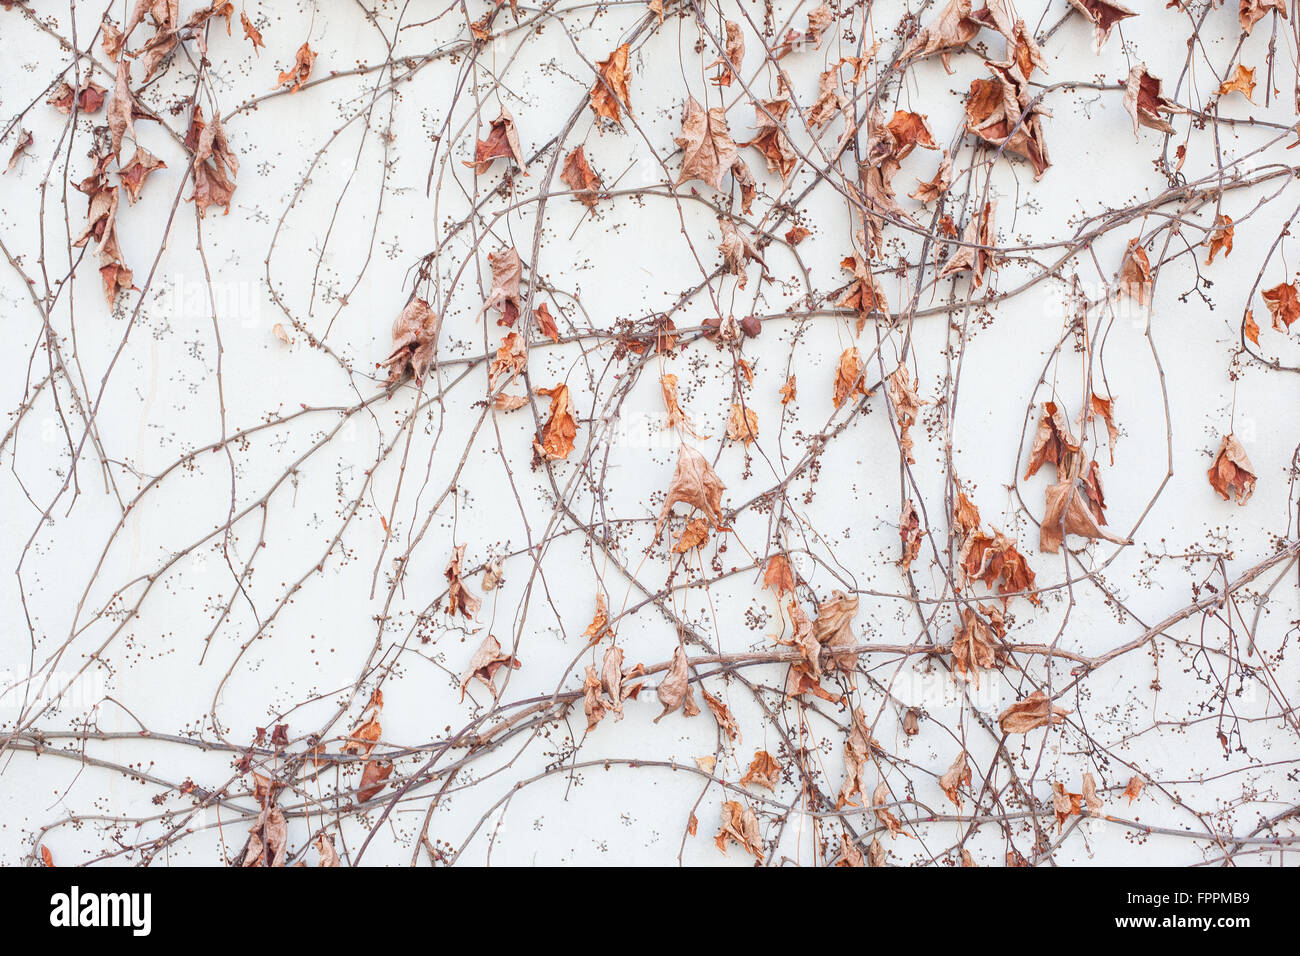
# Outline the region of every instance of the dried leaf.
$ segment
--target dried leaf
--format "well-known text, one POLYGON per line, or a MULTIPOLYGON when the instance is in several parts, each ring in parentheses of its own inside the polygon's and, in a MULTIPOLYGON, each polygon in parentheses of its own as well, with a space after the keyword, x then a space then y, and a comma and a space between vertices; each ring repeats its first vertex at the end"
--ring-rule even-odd
POLYGON ((458 612, 464 617, 469 618, 476 614, 481 606, 481 600, 470 592, 463 582, 461 565, 466 547, 463 543, 455 547, 444 573, 449 583, 447 606, 448 615, 453 616, 458 612))
POLYGON ((790 375, 786 382, 778 389, 781 399, 782 405, 787 405, 797 397, 796 376, 790 375))
POLYGON ((161 160, 142 147, 137 146, 131 161, 119 171, 119 178, 122 184, 127 190, 129 202, 133 203, 138 200, 145 181, 149 174, 158 169, 166 168, 166 163, 161 160))
POLYGON ((960 812, 962 805, 959 790, 961 786, 971 787, 972 777, 965 750, 963 749, 950 767, 939 779, 939 785, 949 799, 960 812))
POLYGON ((329 868, 341 867, 342 863, 334 847, 332 840, 322 833, 318 835, 313 844, 320 857, 319 866, 329 868))
POLYGON ((709 540, 709 525, 703 518, 692 518, 687 524, 672 549, 674 553, 685 553, 690 550, 703 547, 709 540))
POLYGON ((1132 775, 1122 795, 1127 797, 1130 805, 1137 799, 1145 783, 1142 777, 1138 775, 1132 775))
MULTIPOLYGON (((833 650, 854 646, 858 643, 850 625, 859 608, 859 599, 855 596, 850 596, 839 590, 834 590, 829 598, 820 604, 813 625, 814 636, 823 649, 833 650)), ((837 654, 832 658, 834 668, 850 674, 856 667, 855 655, 837 654)))
POLYGON ((435 346, 440 321, 427 302, 420 297, 412 297, 394 322, 392 330, 393 350, 381 365, 388 369, 388 384, 399 382, 409 371, 418 387, 433 364, 435 346))
POLYGON ((951 183, 951 171, 952 165, 951 158, 945 150, 937 171, 930 181, 922 181, 918 179, 918 188, 909 195, 913 198, 923 203, 930 203, 938 200, 948 189, 951 183))
POLYGON ((840 268, 851 273, 853 277, 844 296, 836 303, 837 307, 852 309, 857 313, 857 332, 861 332, 869 316, 874 313, 889 314, 889 308, 883 291, 869 267, 856 252, 842 260, 840 268))
POLYGON ((475 157, 473 161, 464 164, 474 169, 476 175, 480 175, 487 171, 498 157, 513 160, 522 171, 526 165, 513 117, 503 104, 497 119, 491 121, 488 138, 476 140, 475 157))
POLYGON ((1068 792, 1062 783, 1054 781, 1052 785, 1053 793, 1052 804, 1056 819, 1058 833, 1060 832, 1066 819, 1071 816, 1080 814, 1083 802, 1082 794, 1068 792))
POLYGON ((1103 807, 1104 803, 1097 793, 1095 781, 1091 773, 1085 772, 1082 778, 1082 793, 1084 802, 1090 813, 1094 813, 1103 807))
POLYGON ((1070 424, 1063 410, 1054 402, 1048 401, 1043 404, 1043 411, 1031 450, 1024 478, 1029 479, 1046 463, 1051 463, 1055 467, 1059 478, 1073 473, 1076 457, 1080 451, 1080 445, 1071 432, 1070 424))
POLYGON ((1094 27, 1098 51, 1108 38, 1114 24, 1123 19, 1138 15, 1134 12, 1110 0, 1069 0, 1070 4, 1084 16, 1094 27))
POLYGON ((1119 290, 1130 297, 1136 299, 1141 306, 1147 306, 1150 302, 1153 281, 1150 263, 1146 252, 1139 244, 1140 240, 1136 238, 1129 241, 1120 270, 1118 286, 1119 290))
POLYGON ((1253 317, 1253 311, 1248 309, 1245 314, 1243 322, 1243 333, 1245 337, 1251 341, 1257 346, 1259 345, 1259 327, 1253 317))
POLYGON ((519 669, 522 665, 519 659, 503 652, 497 639, 489 634, 474 653, 467 669, 462 676, 460 684, 462 702, 471 680, 477 679, 488 687, 494 699, 498 697, 499 692, 494 680, 497 671, 504 667, 519 669))
POLYGON ((1175 129, 1161 114, 1179 114, 1187 112, 1184 108, 1161 96, 1161 81, 1147 72, 1145 63, 1139 63, 1131 69, 1126 82, 1123 104, 1132 117, 1134 135, 1138 138, 1140 126, 1174 134, 1175 129))
POLYGON ((965 47, 979 33, 980 24, 972 18, 972 0, 951 0, 936 18, 920 30, 900 55, 902 60, 927 57, 937 53, 941 55, 945 69, 951 73, 951 54, 965 47))
POLYGON ((1254 68, 1247 68, 1241 64, 1236 64, 1233 76, 1222 84, 1217 92, 1220 97, 1233 92, 1239 92, 1253 103, 1253 94, 1256 83, 1254 68))
POLYGON ((114 92, 109 104, 106 118, 111 136, 113 155, 120 158, 122 142, 125 133, 129 131, 134 142, 136 137, 133 120, 138 110, 133 93, 130 88, 130 64, 126 58, 122 58, 117 67, 114 92))
POLYGON ((738 403, 732 403, 727 422, 727 437, 733 441, 741 441, 747 446, 757 439, 758 433, 757 415, 753 409, 745 407, 738 403))
POLYGON ((699 102, 690 96, 683 119, 681 136, 676 138, 677 145, 683 149, 683 162, 676 184, 680 184, 697 178, 720 191, 722 178, 739 158, 738 149, 731 137, 723 107, 714 107, 706 112, 699 102))
POLYGON ((872 810, 878 823, 886 827, 892 840, 900 834, 911 839, 912 835, 903 831, 901 823, 898 819, 888 808, 891 798, 888 785, 882 780, 872 794, 872 810))
POLYGON ((1014 703, 1001 713, 998 720, 1004 734, 1018 733, 1023 734, 1041 727, 1056 725, 1064 721, 1064 717, 1073 711, 1055 706, 1042 691, 1035 691, 1028 696, 1014 703))
POLYGON ((715 528, 722 529, 721 496, 726 487, 701 453, 683 443, 679 447, 677 463, 664 506, 656 526, 656 539, 674 504, 680 502, 699 508, 715 528))
POLYGON ((19 133, 8 163, 5 172, 12 171, 22 154, 33 144, 34 140, 32 133, 24 128, 19 133))
POLYGON ((613 51, 608 58, 597 62, 598 78, 589 92, 589 103, 596 116, 621 125, 620 103, 630 109, 628 86, 631 76, 628 60, 631 44, 623 44, 613 51))
POLYGON ((280 73, 277 82, 277 87, 290 86, 289 93, 296 93, 308 79, 312 70, 317 54, 311 50, 309 43, 304 42, 295 55, 294 65, 288 70, 280 73))
POLYGON ((701 685, 701 694, 710 711, 713 715, 719 727, 733 743, 738 743, 741 736, 738 725, 726 704, 720 699, 711 694, 701 685))
POLYGON ((979 670, 990 670, 1000 666, 998 651, 1002 638, 1006 632, 1003 613, 998 608, 979 604, 978 608, 962 607, 960 626, 955 630, 952 650, 954 671, 959 679, 974 683, 976 687, 980 686, 979 670))
POLYGON ((743 289, 747 285, 746 266, 749 261, 756 261, 765 268, 764 260, 756 245, 747 237, 740 232, 730 218, 720 216, 718 220, 721 236, 719 250, 723 259, 723 273, 739 276, 739 287, 743 289))
POLYGON ((1287 18, 1286 0, 1239 0, 1239 18, 1242 31, 1249 36, 1256 23, 1270 12, 1276 12, 1283 20, 1287 18))
POLYGON ((522 264, 515 247, 511 246, 498 252, 487 254, 492 276, 492 283, 483 308, 484 312, 495 307, 501 314, 497 321, 500 326, 513 327, 520 316, 522 307, 521 292, 522 264))
POLYGON ((536 394, 550 397, 549 416, 542 429, 540 440, 534 440, 534 449, 539 458, 547 460, 565 460, 573 450, 576 433, 576 422, 572 413, 572 403, 570 391, 567 385, 562 383, 550 388, 536 388, 536 394))
POLYGON ((265 47, 261 32, 255 27, 245 12, 240 12, 240 20, 244 35, 251 43, 255 52, 260 56, 259 48, 265 47))
POLYGON ((1208 239, 1209 253, 1205 265, 1210 265, 1219 251, 1223 252, 1225 260, 1232 252, 1235 229, 1232 218, 1226 214, 1218 214, 1215 220, 1215 227, 1208 239))
POLYGON ((1063 535, 1074 534, 1091 539, 1100 539, 1123 545, 1132 544, 1130 540, 1110 534, 1101 528, 1101 521, 1091 507, 1095 485, 1091 490, 1085 478, 1064 479, 1046 489, 1045 496, 1045 513, 1040 529, 1040 550, 1050 553, 1057 553, 1063 541, 1063 535))
POLYGON ((761 861, 764 856, 760 827, 755 811, 749 807, 733 801, 727 801, 722 806, 722 826, 715 838, 715 844, 720 851, 726 852, 729 840, 733 840, 761 861))
POLYGON ((922 405, 928 403, 920 399, 910 378, 910 373, 905 365, 901 364, 888 378, 888 393, 899 428, 899 447, 909 464, 914 464, 915 460, 912 453, 913 443, 910 432, 922 405))
POLYGON ((971 218, 964 227, 961 242, 940 271, 938 277, 943 278, 960 271, 971 271, 972 288, 978 288, 983 284, 986 273, 997 269, 998 259, 996 252, 993 221, 996 211, 996 202, 984 203, 981 214, 971 218))
POLYGON ((766 564, 763 578, 765 587, 771 590, 779 598, 784 594, 793 592, 796 584, 794 576, 786 556, 782 554, 775 554, 770 557, 766 564))
POLYGON ((1256 475, 1243 447, 1235 435, 1229 433, 1223 437, 1208 475, 1211 486, 1219 493, 1224 500, 1230 500, 1235 496, 1237 505, 1244 505, 1252 496, 1256 482, 1256 475))
POLYGON ((394 768, 392 762, 380 760, 370 760, 364 765, 361 778, 358 787, 357 799, 359 803, 364 803, 374 797, 384 789, 387 779, 392 773, 394 768))
POLYGON ((599 198, 598 192, 603 185, 601 179, 591 168, 585 155, 584 147, 580 145, 567 155, 561 174, 561 181, 575 192, 575 199, 590 208, 594 208, 599 198))
POLYGON ((657 696, 663 706, 663 712, 653 721, 657 723, 664 717, 680 708, 687 717, 693 716, 699 713, 690 685, 688 663, 683 646, 679 643, 675 649, 670 668, 660 682, 657 689, 657 696))
POLYGON ((775 792, 775 788, 781 777, 781 766, 774 756, 765 750, 759 750, 755 754, 746 773, 739 781, 741 786, 747 786, 754 784, 765 787, 771 791, 775 792))
POLYGON ((725 57, 719 57, 707 65, 705 69, 711 69, 716 66, 721 68, 718 75, 711 80, 717 86, 728 87, 733 83, 734 71, 739 71, 742 67, 745 54, 745 47, 742 29, 738 23, 727 19, 725 23, 725 41, 724 45, 725 57))
POLYGON ((608 613, 606 600, 603 592, 598 591, 596 597, 596 609, 591 622, 586 629, 583 636, 587 641, 589 646, 596 644, 608 633, 612 634, 608 626, 608 613))
POLYGON ((1273 328, 1280 332, 1288 332, 1290 327, 1300 316, 1300 299, 1297 295, 1296 283, 1283 283, 1260 293, 1271 316, 1273 328))
POLYGON ((972 81, 965 106, 968 130, 992 146, 1025 157, 1034 168, 1035 178, 1039 179, 1050 165, 1041 124, 1042 110, 1017 67, 989 63, 992 74, 991 78, 972 81))
POLYGON ((834 383, 833 404, 837 408, 856 395, 866 397, 870 394, 865 385, 864 370, 857 347, 851 347, 841 354, 838 364, 834 383))

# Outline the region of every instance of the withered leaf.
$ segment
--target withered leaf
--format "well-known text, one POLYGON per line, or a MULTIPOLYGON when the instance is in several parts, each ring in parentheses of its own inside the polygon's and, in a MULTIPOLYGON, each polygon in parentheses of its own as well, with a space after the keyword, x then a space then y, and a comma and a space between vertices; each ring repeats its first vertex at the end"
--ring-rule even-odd
POLYGON ((1150 262, 1146 252, 1142 247, 1138 238, 1130 239, 1120 269, 1118 285, 1119 290, 1130 297, 1136 299, 1141 307, 1150 304, 1153 282, 1150 262))
POLYGON ((851 347, 842 353, 838 362, 833 391, 833 404, 837 409, 846 401, 857 395, 865 397, 869 395, 865 384, 864 369, 857 347, 851 347))
POLYGON ((894 158, 900 160, 910 154, 916 146, 936 151, 939 147, 934 142, 924 115, 898 109, 887 124, 887 128, 892 135, 896 145, 893 154, 894 158))
POLYGON ((1031 478, 1045 463, 1052 463, 1060 477, 1074 472, 1075 457, 1080 453, 1080 445, 1071 432, 1070 424, 1062 408, 1051 400, 1043 403, 1043 410, 1031 449, 1024 479, 1031 478))
POLYGON ((756 261, 765 269, 764 260, 756 245, 746 236, 742 234, 730 218, 719 216, 718 222, 721 233, 719 249, 723 259, 722 273, 739 276, 739 286, 742 290, 747 285, 746 266, 749 261, 756 261))
POLYGON ((861 332, 869 316, 877 312, 889 315, 889 308, 884 293, 876 278, 863 258, 855 252, 842 260, 840 268, 851 273, 853 277, 844 296, 837 303, 837 307, 851 309, 857 313, 857 333, 861 332))
POLYGON ((593 209, 599 199, 598 192, 602 185, 601 179, 591 168, 585 155, 584 147, 580 145, 567 155, 561 174, 561 181, 576 193, 574 199, 593 209))
POLYGON ((309 43, 305 42, 296 52, 294 65, 288 70, 280 73, 277 82, 277 87, 290 86, 289 93, 296 93, 308 79, 312 70, 317 54, 311 50, 309 43))
POLYGON ((878 823, 886 827, 892 840, 900 834, 909 838, 913 836, 903 831, 901 823, 897 817, 888 809, 888 805, 891 801, 891 795, 888 785, 882 780, 872 794, 872 810, 878 823))
POLYGON ((774 756, 765 750, 759 750, 755 754, 746 773, 739 781, 742 786, 757 784, 774 792, 775 788, 781 777, 781 766, 774 756))
POLYGON ((1092 416, 1103 418, 1107 431, 1111 464, 1114 465, 1114 449, 1120 433, 1114 419, 1114 396, 1104 399, 1092 392, 1090 402, 1092 416))
POLYGON ((919 398, 911 379, 906 365, 901 364, 888 378, 888 393, 899 428, 899 447, 909 464, 914 464, 913 445, 910 431, 915 422, 921 406, 928 403, 919 398))
POLYGON ((857 868, 866 868, 867 864, 866 860, 858 846, 845 831, 841 838, 840 858, 836 863, 836 867, 857 868))
POLYGON ((522 307, 521 292, 522 264, 515 247, 511 246, 499 252, 487 254, 492 276, 492 283, 483 308, 485 312, 489 309, 497 309, 501 314, 497 321, 498 325, 513 327, 520 316, 522 307))
POLYGON ((1055 706, 1042 691, 1035 691, 1028 696, 1014 703, 1001 713, 998 720, 1004 734, 1018 733, 1023 734, 1038 728, 1058 724, 1064 721, 1064 717, 1073 711, 1055 706))
POLYGON ((382 689, 376 688, 372 693, 366 706, 357 722, 349 733, 340 749, 340 753, 364 756, 368 756, 381 738, 382 728, 380 720, 384 704, 382 689))
POLYGON ((245 12, 241 11, 240 16, 240 20, 243 30, 245 38, 251 42, 255 52, 260 56, 259 48, 265 47, 261 32, 256 28, 245 12))
POLYGON ((787 405, 797 397, 796 376, 790 375, 786 382, 778 389, 781 399, 782 405, 787 405))
POLYGON ((120 170, 119 177, 122 184, 127 188, 129 202, 133 203, 138 200, 145 181, 149 174, 158 169, 166 168, 166 163, 161 160, 142 147, 137 146, 132 160, 120 170))
POLYGON ((763 576, 764 586, 772 591, 779 598, 784 594, 793 592, 795 587, 795 578, 786 556, 782 554, 774 554, 767 561, 763 576))
POLYGON ((1080 794, 1068 792, 1062 783, 1058 781, 1052 784, 1053 793, 1052 804, 1056 819, 1058 833, 1060 832, 1066 819, 1071 816, 1080 814, 1083 803, 1083 796, 1080 794))
POLYGON ((1251 33, 1256 23, 1270 12, 1276 12, 1283 20, 1287 18, 1286 0, 1239 0, 1239 18, 1242 31, 1247 35, 1251 33))
POLYGON ((960 811, 962 804, 959 792, 961 786, 971 787, 972 777, 965 750, 963 749, 950 767, 939 779, 939 785, 949 799, 960 811))
POLYGON ((1260 293, 1272 318, 1273 329, 1283 332, 1289 331, 1290 326, 1300 317, 1300 298, 1297 294, 1296 283, 1282 283, 1260 293))
POLYGON ((1208 239, 1209 253, 1205 265, 1212 264, 1217 253, 1222 251, 1226 260, 1232 251, 1235 229, 1232 218, 1226 214, 1218 214, 1215 220, 1215 226, 1208 239))
POLYGON ((822 73, 819 78, 819 89, 818 96, 813 105, 806 112, 806 118, 809 125, 813 130, 820 130, 832 121, 841 111, 848 101, 841 91, 838 66, 822 73))
POLYGON ((726 487, 707 460, 700 452, 683 443, 679 446, 677 463, 664 506, 657 523, 655 537, 657 538, 674 504, 678 502, 686 503, 703 511, 715 528, 722 529, 721 496, 726 487))
MULTIPOLYGON (((814 636, 823 649, 835 650, 856 645, 857 641, 851 627, 852 621, 859 608, 859 599, 855 596, 850 596, 839 590, 834 590, 829 598, 821 603, 813 623, 814 636)), ((834 668, 850 674, 855 668, 854 655, 838 654, 832 658, 834 668)))
POLYGON ((542 429, 540 440, 534 440, 534 449, 539 458, 547 460, 565 460, 573 450, 576 433, 576 422, 572 413, 573 409, 570 390, 566 384, 561 383, 551 388, 538 388, 535 393, 550 397, 549 416, 542 429))
MULTIPOLYGON (((992 536, 977 529, 964 535, 959 556, 962 582, 980 580, 989 588, 1000 578, 998 589, 1002 595, 1018 592, 1029 592, 1024 595, 1033 603, 1040 603, 1040 597, 1033 592, 1035 576, 1013 541, 995 529, 992 536)), ((1004 606, 1009 598, 1003 596, 1004 606)), ((974 519, 978 521, 977 511, 974 519)))
POLYGON ((961 611, 961 622, 955 631, 952 650, 954 670, 958 678, 980 686, 980 669, 989 670, 999 667, 998 652, 1000 640, 1006 633, 1003 613, 997 608, 980 604, 977 608, 963 607, 961 611))
POLYGON ((676 138, 677 145, 683 149, 683 162, 676 184, 680 184, 697 178, 720 191, 722 178, 739 158, 738 149, 731 137, 723 107, 714 107, 706 111, 694 97, 689 97, 683 118, 681 136, 676 138))
POLYGON ((1082 14, 1094 27, 1097 48, 1100 49, 1109 36, 1114 24, 1126 18, 1137 16, 1135 12, 1109 0, 1069 0, 1070 4, 1082 14))
POLYGON ((1100 526, 1102 522, 1090 506, 1093 500, 1088 483, 1081 476, 1062 480, 1046 489, 1045 496, 1045 514, 1040 530, 1040 550, 1050 553, 1057 553, 1063 541, 1063 535, 1074 534, 1091 539, 1101 539, 1121 545, 1132 544, 1130 540, 1110 534, 1100 526))
POLYGON ((697 433, 691 420, 680 406, 677 390, 678 380, 677 375, 670 373, 666 373, 660 377, 661 390, 667 414, 666 428, 681 427, 686 432, 697 438, 705 437, 697 433))
POLYGON ((1094 813, 1099 810, 1104 806, 1104 802, 1098 795, 1094 778, 1090 772, 1084 772, 1082 779, 1082 795, 1085 803, 1090 813, 1094 813))
POLYGON ((725 57, 720 56, 705 67, 706 71, 716 66, 720 68, 719 74, 711 80, 716 85, 729 88, 734 78, 734 71, 739 71, 742 67, 745 54, 745 47, 742 29, 738 23, 730 20, 725 20, 725 41, 724 45, 725 57))
POLYGON ((390 761, 380 760, 368 760, 364 766, 358 788, 357 799, 359 803, 363 803, 371 799, 384 789, 387 780, 392 774, 394 767, 390 761))
POLYGON ((584 632, 584 636, 587 640, 589 646, 598 643, 608 633, 613 633, 609 630, 607 602, 603 593, 598 591, 596 597, 596 608, 592 620, 584 632))
POLYGON ((409 372, 419 386, 432 365, 439 323, 439 318, 426 301, 413 295, 394 322, 392 330, 393 350, 381 365, 388 369, 388 383, 393 384, 399 381, 409 372))
POLYGON ((972 0, 951 0, 936 18, 920 30, 903 51, 902 60, 927 57, 936 53, 941 55, 945 69, 951 73, 951 54, 965 47, 979 33, 980 25, 972 16, 972 0))
POLYGON ((715 838, 715 844, 720 851, 726 852, 729 840, 733 840, 761 861, 764 857, 763 844, 757 815, 752 808, 733 801, 726 801, 722 806, 722 826, 715 838))
POLYGON ((997 268, 998 258, 995 249, 994 227, 993 223, 996 211, 996 202, 984 203, 981 213, 970 218, 963 229, 962 241, 939 272, 940 279, 960 271, 971 271, 973 288, 978 288, 983 284, 986 273, 997 268))
POLYGON ((992 74, 991 78, 972 81, 966 103, 967 129, 992 146, 1006 150, 1026 158, 1034 167, 1035 179, 1039 179, 1050 165, 1041 124, 1042 111, 1017 68, 996 64, 989 64, 992 74))
POLYGON ((465 165, 474 169, 476 175, 480 175, 487 171, 497 158, 512 159, 522 171, 526 165, 513 117, 503 104, 497 119, 491 121, 488 138, 476 140, 475 157, 472 162, 467 161, 465 165))
POLYGON ((873 837, 872 841, 868 848, 867 856, 868 866, 874 868, 882 868, 887 866, 887 852, 884 847, 877 838, 873 837))
POLYGON ((909 499, 905 504, 900 518, 899 533, 902 544, 902 556, 898 563, 905 569, 910 568, 911 563, 919 556, 923 540, 919 514, 912 500, 909 499))
POLYGON ((709 525, 703 518, 694 518, 688 521, 684 529, 672 549, 674 553, 685 553, 690 550, 703 547, 709 540, 709 525))
POLYGON ((200 216, 204 216, 208 208, 214 205, 223 206, 227 214, 236 183, 233 178, 239 169, 238 159, 228 142, 220 117, 215 115, 209 124, 203 122, 201 112, 196 104, 185 145, 190 146, 190 136, 194 136, 194 191, 192 197, 200 216))
POLYGON ((870 757, 876 743, 868 731, 868 721, 864 712, 860 707, 853 711, 851 728, 844 749, 845 777, 837 797, 836 810, 855 803, 856 798, 861 797, 865 798, 866 772, 871 766, 870 757))
POLYGON ((719 727, 733 743, 738 743, 741 736, 738 725, 726 704, 719 698, 713 696, 701 685, 701 694, 703 698, 719 727))
POLYGON ((951 183, 951 158, 945 150, 937 171, 930 181, 917 180, 919 185, 917 189, 909 195, 913 198, 923 203, 930 203, 935 201, 947 191, 951 183))
POLYGON ((6 173, 14 168, 22 154, 33 144, 34 140, 32 133, 26 129, 20 130, 5 171, 6 173))
POLYGON ((341 860, 334 848, 333 841, 322 832, 317 837, 313 844, 318 852, 320 858, 319 867, 336 868, 342 866, 341 860))
POLYGON ((467 619, 477 613, 481 606, 481 600, 467 589, 463 581, 461 565, 466 547, 463 543, 455 547, 444 573, 449 583, 447 606, 448 615, 453 616, 458 612, 467 619))
POLYGON ((591 108, 597 117, 621 125, 620 103, 626 108, 630 108, 630 103, 628 87, 631 75, 628 59, 631 44, 623 44, 613 51, 606 60, 597 61, 598 78, 590 90, 589 101, 591 108))
POLYGON ((789 229, 785 234, 785 238, 788 243, 793 246, 797 245, 812 234, 810 230, 797 224, 789 229))
POLYGON ((1248 309, 1245 314, 1243 321, 1243 335, 1257 346, 1259 345, 1259 333, 1260 329, 1253 317, 1253 311, 1248 309))
POLYGON ((670 667, 657 686, 657 696, 663 706, 662 713, 653 721, 657 723, 664 717, 680 708, 687 717, 695 716, 699 711, 690 686, 688 660, 683 646, 679 643, 675 649, 670 667))
POLYGON ((494 679, 497 671, 504 667, 519 669, 522 665, 518 658, 503 652, 497 639, 489 634, 474 653, 467 669, 462 676, 460 684, 462 702, 471 680, 477 679, 488 687, 494 699, 498 697, 499 692, 494 679))
POLYGON ((499 388, 508 383, 526 366, 527 354, 520 334, 512 332, 504 336, 493 360, 489 365, 488 376, 489 391, 497 393, 499 388))
POLYGON ((1253 94, 1256 83, 1254 68, 1248 68, 1241 64, 1237 64, 1232 77, 1224 82, 1217 92, 1220 97, 1234 92, 1239 92, 1253 103, 1253 94))
POLYGON ((739 403, 733 403, 730 409, 727 422, 727 435, 730 440, 743 442, 747 446, 757 439, 758 433, 757 413, 751 408, 746 407, 739 403))
POLYGON ((1145 782, 1141 776, 1137 775, 1132 775, 1122 795, 1127 797, 1130 805, 1140 794, 1145 782))
POLYGON ((1234 434, 1230 433, 1223 437, 1213 463, 1208 472, 1209 481, 1214 490, 1219 493, 1224 500, 1230 500, 1235 496, 1237 505, 1244 505, 1252 496, 1256 482, 1256 476, 1244 448, 1234 434))
POLYGON ((1175 129, 1161 114, 1179 114, 1187 111, 1161 95, 1161 81, 1148 73, 1143 62, 1131 68, 1126 83, 1123 106, 1131 114, 1135 139, 1139 134, 1139 127, 1145 127, 1168 133, 1174 133, 1175 129))
POLYGON ((92 114, 97 112, 104 106, 107 90, 95 82, 88 80, 78 91, 64 81, 56 87, 46 102, 65 115, 71 114, 74 103, 81 114, 92 114))

